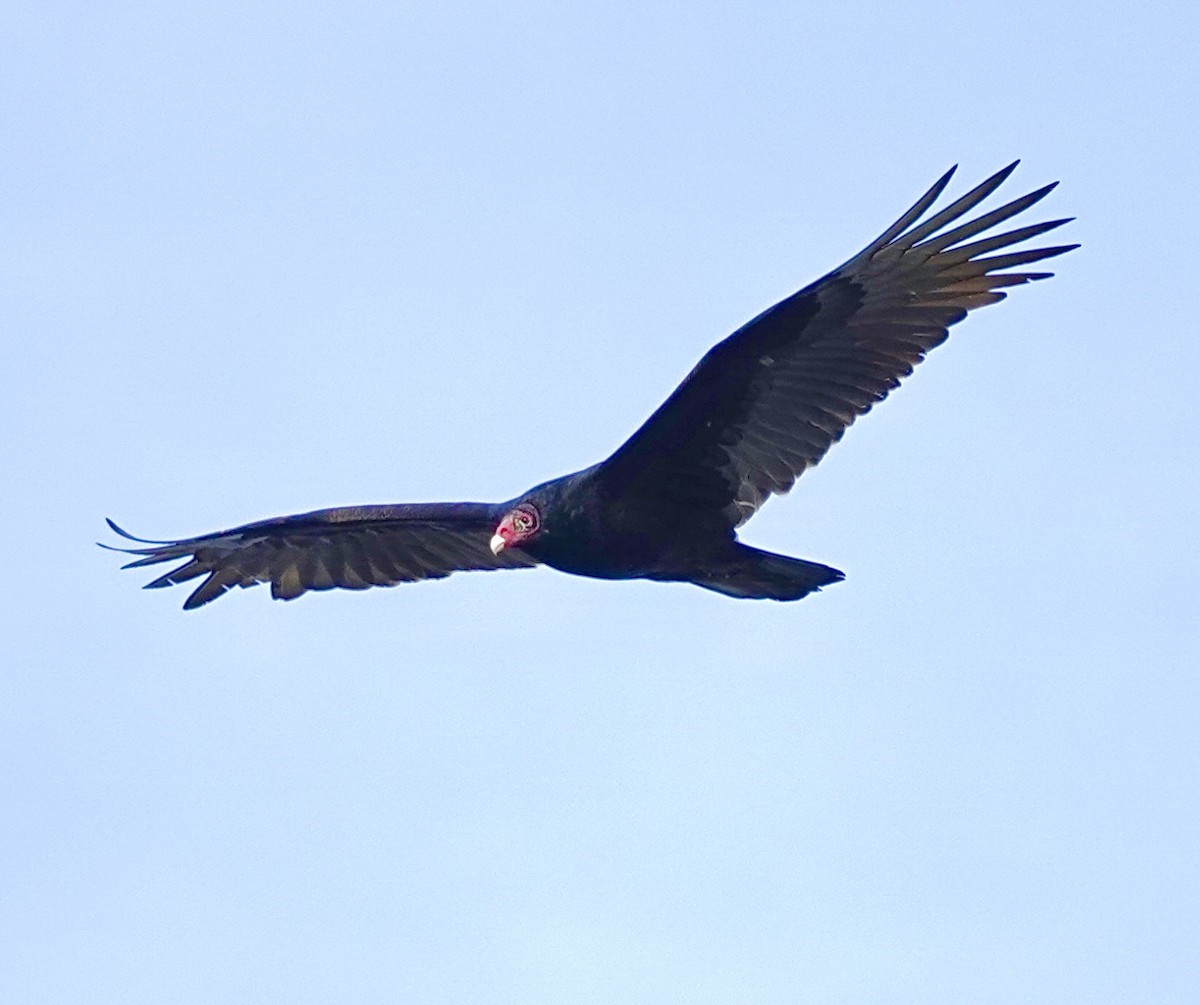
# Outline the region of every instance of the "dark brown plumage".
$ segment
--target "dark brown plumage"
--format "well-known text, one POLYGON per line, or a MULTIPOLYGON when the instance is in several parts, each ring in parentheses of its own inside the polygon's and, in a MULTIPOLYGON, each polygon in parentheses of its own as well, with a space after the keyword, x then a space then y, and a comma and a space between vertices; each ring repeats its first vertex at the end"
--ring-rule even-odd
POLYGON ((184 564, 147 585, 160 587, 206 577, 184 606, 199 607, 232 587, 270 581, 275 598, 290 599, 308 590, 368 587, 444 576, 456 570, 530 567, 541 562, 567 572, 596 577, 687 581, 731 596, 793 600, 844 577, 836 569, 743 546, 734 533, 773 494, 785 493, 805 470, 818 462, 851 423, 894 389, 970 310, 1003 300, 1006 288, 1051 276, 1048 272, 1008 271, 1065 253, 1077 244, 993 254, 1069 222, 1055 219, 973 241, 977 236, 1028 209, 1055 188, 1051 184, 966 222, 958 222, 997 188, 1016 167, 1013 163, 922 223, 954 172, 948 172, 881 236, 844 265, 761 314, 709 351, 678 388, 625 444, 601 464, 544 484, 505 504, 462 503, 383 506, 327 510, 256 523, 175 543, 141 541, 109 523, 118 534, 149 547, 122 550, 140 556, 126 568, 184 559, 184 564))

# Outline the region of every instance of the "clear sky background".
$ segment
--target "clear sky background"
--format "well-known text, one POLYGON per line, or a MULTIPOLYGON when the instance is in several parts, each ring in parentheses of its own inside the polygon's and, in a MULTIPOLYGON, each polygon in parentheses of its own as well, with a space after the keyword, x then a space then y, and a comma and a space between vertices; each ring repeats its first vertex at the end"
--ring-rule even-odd
POLYGON ((5 527, 0 692, 0 1000, 10 1002, 826 1003, 1191 1002, 1200 998, 1198 506, 1197 8, 1194 3, 606 4, 7 4, 1 24, 0 509, 5 527), (324 505, 505 497, 608 455, 713 344, 748 318, 861 249, 955 161, 954 194, 1020 156, 1009 197, 1061 178, 1039 217, 1078 216, 1062 236, 1084 247, 1051 266, 1060 274, 971 317, 903 388, 744 530, 747 542, 843 568, 848 580, 796 605, 736 601, 683 585, 593 582, 539 569, 274 604, 262 587, 183 615, 184 590, 140 592, 145 577, 94 546, 109 515, 144 537, 179 537, 324 505))

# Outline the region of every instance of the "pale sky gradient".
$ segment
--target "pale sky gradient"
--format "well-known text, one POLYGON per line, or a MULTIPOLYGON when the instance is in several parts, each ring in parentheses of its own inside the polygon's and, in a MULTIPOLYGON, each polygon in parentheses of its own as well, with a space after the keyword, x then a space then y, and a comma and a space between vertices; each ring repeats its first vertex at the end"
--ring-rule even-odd
POLYGON ((1198 9, 1194 3, 830 4, 103 4, 9 3, 1 16, 0 460, 6 533, 0 708, 0 1001, 18 1003, 828 1003, 1191 1002, 1200 1000, 1200 710, 1197 223, 1198 9), (1041 217, 1076 215, 1056 276, 970 318, 910 381, 745 530, 747 542, 843 568, 848 580, 796 605, 736 601, 686 586, 586 581, 539 569, 274 604, 262 587, 183 615, 184 590, 140 592, 145 578, 94 546, 109 515, 144 537, 184 536, 319 506, 439 499, 499 499, 604 457, 645 418, 710 345, 753 315, 858 251, 956 161, 955 195, 1017 156, 1009 197, 1061 178, 1041 217))

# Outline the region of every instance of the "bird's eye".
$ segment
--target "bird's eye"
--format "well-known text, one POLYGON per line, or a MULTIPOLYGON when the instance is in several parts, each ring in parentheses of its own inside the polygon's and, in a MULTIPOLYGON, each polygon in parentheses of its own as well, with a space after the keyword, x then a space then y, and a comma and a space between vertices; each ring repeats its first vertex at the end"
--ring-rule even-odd
POLYGON ((530 535, 536 531, 539 523, 537 513, 529 507, 522 507, 513 512, 511 518, 511 524, 514 531, 523 536, 530 535))

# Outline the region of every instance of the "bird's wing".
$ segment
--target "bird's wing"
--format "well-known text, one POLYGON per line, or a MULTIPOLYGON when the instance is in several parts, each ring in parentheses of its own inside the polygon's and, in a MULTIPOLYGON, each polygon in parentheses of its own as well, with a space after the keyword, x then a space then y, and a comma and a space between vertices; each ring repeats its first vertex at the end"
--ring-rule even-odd
POLYGON ((743 523, 772 493, 785 493, 808 467, 814 466, 854 420, 884 398, 970 310, 1003 300, 1005 288, 1048 277, 1050 272, 1004 271, 1062 254, 1078 245, 1044 247, 991 255, 1070 221, 1057 220, 1026 226, 983 239, 973 238, 1031 207, 1056 187, 1051 184, 984 214, 959 222, 1010 175, 1015 162, 928 219, 921 221, 953 175, 953 167, 877 240, 836 270, 761 314, 709 351, 672 395, 596 472, 611 492, 645 494, 688 507, 720 511, 733 527, 743 523))
POLYGON ((337 588, 357 589, 444 577, 455 571, 529 567, 538 563, 517 548, 494 556, 488 542, 502 514, 497 506, 472 503, 450 503, 355 507, 323 510, 258 522, 194 538, 160 543, 133 537, 109 520, 110 527, 120 536, 147 547, 112 549, 139 556, 124 568, 135 568, 183 559, 182 564, 147 584, 147 588, 167 587, 206 576, 184 604, 184 609, 194 609, 215 599, 234 586, 246 587, 269 581, 275 599, 293 599, 307 591, 337 588))

